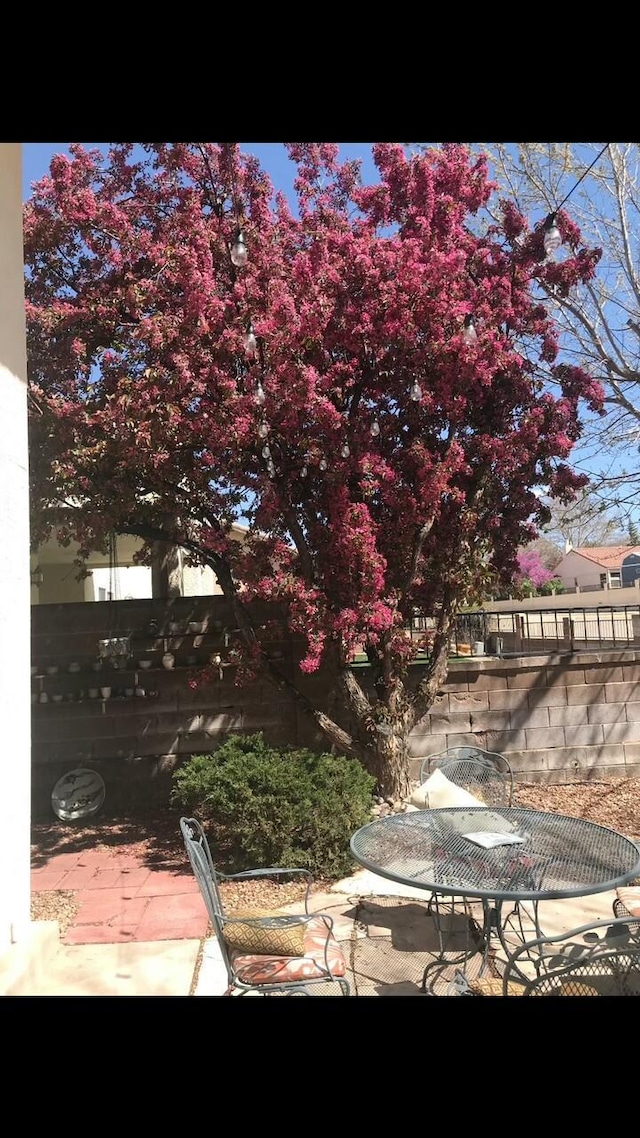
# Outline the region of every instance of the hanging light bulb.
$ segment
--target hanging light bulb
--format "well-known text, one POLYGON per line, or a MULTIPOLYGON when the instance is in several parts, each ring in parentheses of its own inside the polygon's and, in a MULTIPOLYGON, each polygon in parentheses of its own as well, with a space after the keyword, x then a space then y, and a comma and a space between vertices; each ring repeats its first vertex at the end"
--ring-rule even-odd
POLYGON ((556 252, 562 243, 562 237, 560 231, 555 223, 556 215, 553 213, 546 218, 544 225, 544 248, 547 258, 553 259, 556 252))
POLYGON ((324 456, 320 459, 318 466, 319 464, 319 470, 323 472, 327 470, 327 466, 328 466, 327 462, 324 456))
POLYGON ((410 399, 415 402, 421 401, 422 397, 422 390, 418 382, 415 380, 410 390, 410 399))
POLYGON ((371 424, 370 430, 370 434, 375 437, 380 436, 380 426, 378 420, 374 419, 371 424))
POLYGON ((275 467, 273 462, 270 458, 267 464, 267 470, 269 475, 272 477, 276 474, 275 467))
POLYGON ((244 231, 240 228, 237 233, 233 244, 231 248, 231 259, 233 264, 237 267, 243 267, 246 265, 248 256, 246 247, 244 231))
POLYGON ((306 462, 305 462, 301 469, 300 473, 300 477, 302 478, 306 478, 308 474, 308 467, 306 462))
POLYGON ((252 357, 255 355, 257 347, 257 342, 254 328, 252 323, 250 322, 247 327, 247 331, 244 342, 244 349, 247 357, 252 357))
POLYGON ((269 426, 266 421, 262 421, 258 427, 258 433, 259 437, 264 439, 268 436, 269 430, 269 426))
POLYGON ((271 454, 269 445, 268 444, 263 447, 261 452, 263 457, 267 459, 271 458, 271 454))
POLYGON ((264 390, 260 381, 257 382, 255 396, 255 400, 258 405, 264 405, 266 398, 264 390))
POLYGON ((475 326, 475 321, 473 315, 467 315, 465 318, 462 336, 465 342, 472 343, 477 340, 477 334, 475 326))
POLYGON ((340 454, 344 458, 348 458, 351 452, 348 443, 346 443, 342 446, 340 454))

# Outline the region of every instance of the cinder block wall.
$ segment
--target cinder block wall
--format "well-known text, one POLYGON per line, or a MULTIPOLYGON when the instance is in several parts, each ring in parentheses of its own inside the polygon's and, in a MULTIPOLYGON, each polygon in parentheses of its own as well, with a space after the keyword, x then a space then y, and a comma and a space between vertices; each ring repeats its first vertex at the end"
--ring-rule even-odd
POLYGON ((498 660, 491 658, 452 662, 447 679, 428 716, 414 729, 410 742, 412 756, 417 759, 453 746, 471 743, 507 755, 517 777, 522 781, 565 782, 594 775, 622 777, 640 773, 640 651, 632 649, 498 660))
MULTIPOLYGON (((104 776, 111 806, 135 806, 168 800, 172 772, 183 756, 215 749, 229 731, 264 731, 276 742, 296 741, 296 710, 263 681, 240 688, 235 685, 236 666, 226 666, 220 679, 199 690, 189 686, 194 674, 189 658, 202 665, 216 652, 226 659, 233 644, 233 622, 229 607, 222 597, 190 597, 164 601, 141 600, 33 606, 32 611, 32 665, 39 673, 31 679, 32 699, 46 691, 49 702, 32 705, 32 810, 35 817, 50 813, 50 794, 60 775, 77 766, 89 766, 104 776), (113 670, 107 663, 99 673, 93 670, 100 638, 129 636, 132 656, 124 670, 113 670), (207 622, 207 632, 172 634, 169 626, 177 623, 183 628, 191 622, 207 622), (175 668, 169 672, 161 666, 165 647, 175 654, 175 668), (89 690, 111 685, 112 698, 90 698, 89 690), (116 698, 116 689, 135 690, 141 688, 145 694, 116 698), (140 659, 151 659, 149 671, 137 666, 140 659), (80 664, 80 672, 68 673, 71 661, 80 664), (58 674, 49 676, 46 668, 58 665, 58 674), (150 632, 150 621, 157 621, 158 633, 150 632), (52 702, 55 693, 63 696, 62 702, 52 702)), ((273 641, 272 651, 286 671, 291 671, 291 644, 273 641)), ((273 619, 273 610, 255 605, 256 620, 273 619)))
MULTIPOLYGON (((228 656, 224 633, 233 629, 229 607, 222 596, 156 601, 44 605, 32 608, 32 662, 39 674, 31 680, 33 697, 46 690, 50 702, 32 706, 32 806, 34 817, 50 814, 50 794, 59 776, 76 766, 91 766, 104 776, 111 805, 134 807, 152 802, 167 803, 172 772, 185 755, 214 749, 230 731, 263 731, 272 741, 322 747, 328 744, 311 719, 264 680, 236 687, 234 666, 224 667, 223 677, 204 688, 192 689, 189 656, 203 663, 215 652, 228 656), (92 671, 100 638, 130 635, 133 657, 125 671, 92 671), (105 685, 122 689, 143 687, 145 696, 89 699, 87 690, 105 685), (207 621, 207 632, 172 634, 169 625, 175 621, 185 628, 190 621, 207 621), (166 644, 176 655, 176 669, 167 672, 160 662, 166 644), (137 668, 138 659, 151 658, 150 671, 137 668), (80 672, 68 673, 70 662, 80 663, 80 672), (60 668, 55 676, 46 675, 51 664, 60 668), (159 624, 156 635, 149 630, 152 619, 159 624), (62 703, 51 701, 55 693, 63 695, 62 703)), ((507 754, 520 781, 569 781, 595 773, 600 776, 640 773, 640 651, 502 660, 481 658, 452 662, 447 680, 430 713, 415 728, 409 741, 415 776, 422 758, 449 747, 469 742, 507 754)), ((335 716, 328 681, 323 675, 302 677, 296 667, 301 645, 293 639, 273 642, 271 651, 285 673, 301 682, 301 689, 335 716)), ((274 611, 266 606, 255 606, 257 620, 271 620, 274 611)), ((367 687, 367 669, 359 669, 358 676, 367 687)), ((420 668, 410 671, 416 683, 420 668)))

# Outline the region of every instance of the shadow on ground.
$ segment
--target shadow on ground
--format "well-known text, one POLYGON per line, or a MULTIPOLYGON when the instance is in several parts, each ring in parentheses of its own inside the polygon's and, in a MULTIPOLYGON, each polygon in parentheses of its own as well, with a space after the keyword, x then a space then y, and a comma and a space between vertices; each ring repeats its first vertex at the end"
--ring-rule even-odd
POLYGON ((179 828, 179 811, 166 807, 136 815, 125 816, 103 812, 90 821, 63 822, 54 817, 50 820, 34 820, 31 829, 31 858, 33 868, 44 866, 52 856, 67 853, 76 853, 101 847, 113 850, 134 853, 151 869, 166 869, 187 874, 192 872, 185 858, 184 846, 179 828))
POLYGON ((441 931, 446 943, 447 959, 440 957, 440 940, 434 917, 425 906, 405 899, 368 897, 360 899, 354 908, 345 914, 354 920, 354 929, 349 952, 349 978, 353 993, 359 996, 390 996, 447 995, 458 965, 465 958, 467 968, 475 974, 482 962, 473 933, 473 925, 464 913, 442 913, 440 921, 441 931))

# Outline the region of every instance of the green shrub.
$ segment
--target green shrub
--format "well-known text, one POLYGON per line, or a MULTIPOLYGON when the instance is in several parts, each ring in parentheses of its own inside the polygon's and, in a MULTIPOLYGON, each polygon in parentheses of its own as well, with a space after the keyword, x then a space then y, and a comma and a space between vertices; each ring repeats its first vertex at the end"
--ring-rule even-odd
POLYGON ((232 735, 214 753, 192 756, 175 773, 172 800, 183 811, 198 818, 205 827, 213 855, 220 868, 239 870, 272 866, 309 868, 317 878, 341 877, 355 869, 349 850, 349 841, 354 831, 369 821, 375 780, 356 759, 316 753, 303 749, 272 747, 260 733, 252 736, 232 735))

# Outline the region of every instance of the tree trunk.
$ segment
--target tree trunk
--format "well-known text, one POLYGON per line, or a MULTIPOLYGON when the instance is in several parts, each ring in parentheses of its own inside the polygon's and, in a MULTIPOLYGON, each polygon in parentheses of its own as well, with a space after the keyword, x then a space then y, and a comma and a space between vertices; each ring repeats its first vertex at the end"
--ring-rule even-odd
POLYGON ((386 723, 377 729, 377 743, 366 751, 365 764, 377 780, 377 794, 394 802, 403 801, 410 791, 409 755, 406 728, 401 719, 393 723, 386 723))
POLYGON ((167 599, 183 595, 183 581, 182 560, 180 550, 177 546, 168 546, 164 543, 154 542, 152 549, 152 597, 167 599))

